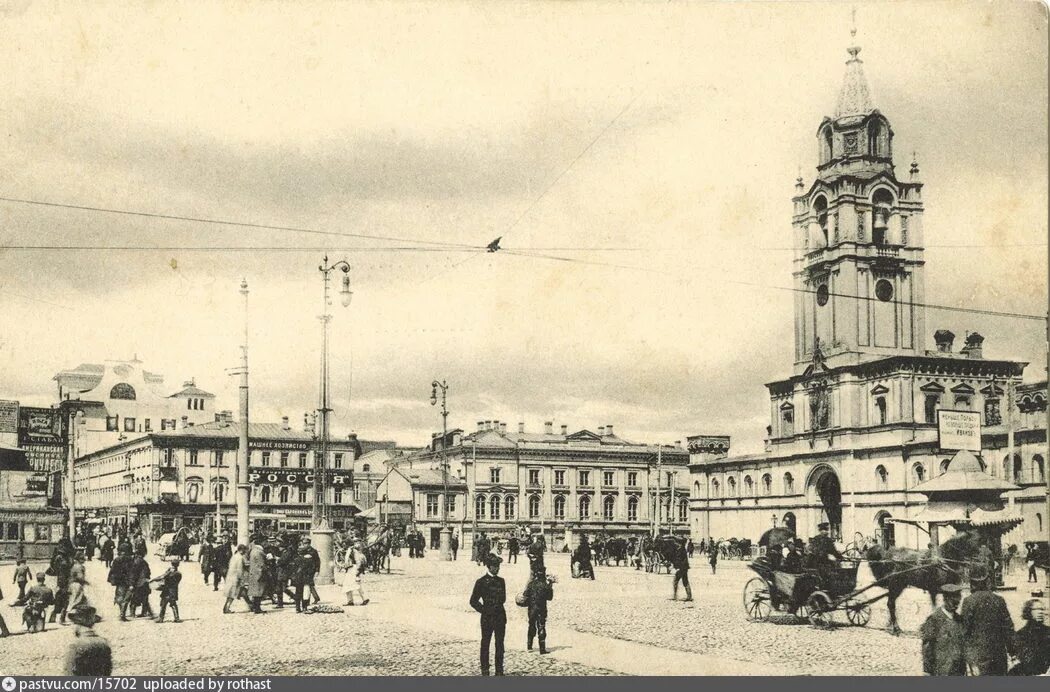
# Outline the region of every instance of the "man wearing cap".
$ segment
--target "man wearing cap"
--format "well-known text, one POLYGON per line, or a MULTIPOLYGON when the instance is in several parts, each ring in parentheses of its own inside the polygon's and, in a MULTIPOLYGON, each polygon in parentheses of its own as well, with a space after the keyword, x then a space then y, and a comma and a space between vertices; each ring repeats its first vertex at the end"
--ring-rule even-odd
POLYGON ((923 666, 924 674, 928 676, 962 676, 966 674, 965 633, 961 618, 957 612, 961 598, 962 588, 957 584, 945 584, 941 589, 943 599, 942 606, 931 614, 921 627, 923 666))
POLYGON ((838 551, 830 534, 830 526, 828 522, 823 522, 817 525, 819 533, 810 539, 809 545, 810 555, 813 566, 819 573, 822 579, 829 577, 834 564, 844 558, 838 551))
POLYGON ((502 560, 498 555, 489 554, 484 558, 488 573, 476 581, 470 600, 471 607, 481 614, 480 622, 481 626, 480 665, 482 675, 489 676, 489 651, 491 639, 495 636, 495 675, 503 676, 504 650, 504 643, 506 624, 506 614, 504 608, 506 597, 505 581, 498 574, 502 560))
POLYGON ((109 676, 112 672, 112 652, 109 643, 94 631, 93 626, 102 619, 98 617, 94 606, 84 605, 70 612, 68 617, 76 626, 75 637, 67 653, 64 674, 71 676, 109 676))
POLYGON ((971 578, 972 592, 962 605, 960 613, 965 636, 967 661, 972 670, 979 675, 1007 675, 1007 653, 1014 654, 1014 628, 1005 600, 989 590, 991 572, 983 581, 971 578))
POLYGON ((160 576, 151 580, 151 582, 160 582, 160 607, 156 622, 160 623, 164 621, 167 605, 171 607, 174 617, 174 622, 181 623, 178 606, 179 585, 181 581, 182 575, 179 571, 180 559, 174 558, 171 562, 171 566, 160 576))

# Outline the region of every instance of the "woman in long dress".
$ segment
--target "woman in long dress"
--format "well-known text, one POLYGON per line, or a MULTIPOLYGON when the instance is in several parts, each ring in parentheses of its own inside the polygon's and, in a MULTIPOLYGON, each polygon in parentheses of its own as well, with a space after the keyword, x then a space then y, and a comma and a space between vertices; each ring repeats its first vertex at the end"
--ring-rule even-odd
POLYGON ((342 564, 344 571, 342 579, 342 585, 346 598, 346 606, 355 606, 354 595, 357 594, 359 605, 367 605, 369 601, 364 595, 362 586, 363 574, 367 567, 367 556, 364 550, 364 541, 351 541, 344 554, 342 564))
POLYGON ((243 597, 251 608, 251 603, 241 591, 245 586, 245 579, 246 569, 245 562, 246 546, 242 544, 237 546, 235 553, 230 560, 226 575, 226 600, 223 609, 224 614, 232 613, 231 604, 238 598, 243 597))

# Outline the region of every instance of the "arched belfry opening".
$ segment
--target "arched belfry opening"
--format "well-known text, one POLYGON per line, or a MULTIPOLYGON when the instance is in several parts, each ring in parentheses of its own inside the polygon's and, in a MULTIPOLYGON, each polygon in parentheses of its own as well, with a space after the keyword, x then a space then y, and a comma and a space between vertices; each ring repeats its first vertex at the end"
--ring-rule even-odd
POLYGON ((831 126, 827 125, 821 130, 819 136, 819 158, 820 164, 825 164, 831 161, 833 157, 833 135, 831 126))
POLYGON ((829 242, 828 221, 828 204, 825 197, 822 195, 815 198, 813 205, 814 214, 822 235, 823 247, 827 247, 829 242))
POLYGON ((888 231, 891 217, 893 212, 894 200, 893 194, 885 188, 878 188, 872 196, 873 211, 872 234, 872 242, 876 245, 886 245, 889 241, 889 235, 888 231))

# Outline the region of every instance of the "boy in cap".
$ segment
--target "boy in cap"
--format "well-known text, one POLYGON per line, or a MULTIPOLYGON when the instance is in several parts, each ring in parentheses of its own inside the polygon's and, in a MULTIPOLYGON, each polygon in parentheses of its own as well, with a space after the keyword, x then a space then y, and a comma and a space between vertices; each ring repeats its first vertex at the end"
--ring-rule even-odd
POLYGON ((489 675, 489 649, 491 640, 495 635, 495 675, 503 676, 504 642, 506 623, 506 614, 504 608, 506 597, 505 581, 498 574, 502 560, 499 556, 489 553, 484 558, 487 569, 487 573, 476 581, 470 600, 471 607, 481 614, 480 622, 481 626, 480 665, 483 677, 489 675))
POLYGON ((71 676, 109 676, 112 672, 112 653, 109 643, 94 631, 93 626, 101 620, 92 606, 84 605, 68 613, 68 617, 76 626, 75 638, 68 649, 64 674, 71 676))
POLYGON ((930 615, 921 627, 923 667, 926 676, 962 676, 966 674, 966 663, 964 643, 965 635, 961 618, 957 612, 961 599, 962 587, 957 584, 945 584, 940 588, 943 596, 942 606, 930 615))
POLYGON ((181 623, 178 606, 178 591, 182 576, 178 569, 181 561, 176 558, 171 561, 170 568, 157 578, 151 579, 149 583, 160 582, 160 610, 155 622, 159 623, 164 621, 167 606, 171 606, 174 617, 174 622, 181 623))
POLYGON ((546 639, 547 602, 553 599, 553 578, 547 576, 545 567, 540 567, 532 573, 523 593, 528 611, 527 649, 532 651, 534 638, 539 637, 539 654, 547 654, 546 639))

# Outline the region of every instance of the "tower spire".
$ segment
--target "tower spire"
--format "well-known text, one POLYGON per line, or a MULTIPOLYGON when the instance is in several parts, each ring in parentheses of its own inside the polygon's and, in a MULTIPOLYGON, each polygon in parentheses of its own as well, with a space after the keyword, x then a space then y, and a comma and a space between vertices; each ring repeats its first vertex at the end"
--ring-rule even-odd
POLYGON ((852 45, 846 49, 851 58, 846 62, 847 70, 839 96, 835 117, 840 118, 858 115, 865 115, 875 109, 870 89, 863 71, 862 62, 858 57, 861 48, 856 42, 856 8, 852 9, 852 21, 850 33, 852 45))

